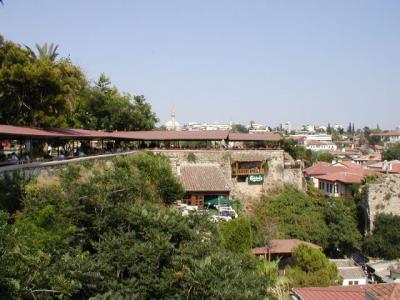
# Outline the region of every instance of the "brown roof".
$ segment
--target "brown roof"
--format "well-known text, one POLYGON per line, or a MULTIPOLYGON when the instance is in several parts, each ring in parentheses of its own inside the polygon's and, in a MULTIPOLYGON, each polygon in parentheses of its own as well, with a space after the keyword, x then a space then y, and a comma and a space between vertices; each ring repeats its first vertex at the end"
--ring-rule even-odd
POLYGON ((94 130, 90 130, 74 128, 66 128, 64 129, 51 129, 51 132, 58 134, 63 137, 67 138, 68 137, 75 138, 73 137, 80 138, 110 138, 110 139, 114 138, 114 133, 112 132, 98 131, 94 130))
POLYGON ((362 300, 366 299, 366 293, 374 300, 400 300, 400 284, 396 283, 382 283, 380 284, 361 285, 343 286, 318 287, 293 288, 292 292, 302 300, 362 300))
POLYGON ((367 288, 367 293, 371 296, 372 296, 374 300, 399 300, 400 298, 400 284, 396 283, 389 283, 385 284, 380 284, 368 285, 367 288))
POLYGON ((255 133, 251 134, 245 133, 229 133, 229 137, 228 137, 230 141, 279 141, 283 139, 281 134, 277 133, 270 132, 266 133, 255 133))
POLYGON ((312 243, 307 242, 299 240, 300 239, 287 239, 285 240, 270 240, 267 246, 263 247, 253 248, 252 250, 252 254, 256 255, 275 254, 287 254, 292 253, 293 249, 299 245, 304 244, 317 249, 321 249, 321 247, 312 243))
POLYGON ((316 177, 317 179, 325 181, 334 182, 338 181, 347 184, 360 184, 362 183, 365 176, 363 175, 356 174, 347 172, 336 172, 338 173, 334 173, 318 176, 316 177))
POLYGON ((181 140, 179 141, 188 140, 223 140, 228 138, 228 131, 222 131, 214 130, 212 131, 131 131, 123 132, 125 131, 115 132, 115 136, 119 138, 125 139, 140 140, 154 140, 158 141, 169 140, 181 140))
POLYGON ((292 292, 302 300, 365 300, 365 295, 366 285, 354 285, 352 286, 343 286, 321 287, 316 287, 294 288, 293 287, 292 292))
POLYGON ((211 165, 189 164, 187 165, 182 165, 180 168, 180 178, 183 186, 186 191, 201 192, 199 191, 206 192, 210 191, 226 192, 230 192, 230 185, 223 173, 221 169, 218 165, 211 165))
POLYGON ((344 171, 346 170, 346 167, 339 165, 332 165, 331 163, 323 162, 317 162, 312 166, 303 170, 305 174, 310 176, 321 175, 337 172, 344 171))
POLYGON ((29 127, 15 126, 9 125, 0 125, 0 136, 15 137, 22 136, 31 137, 42 138, 46 138, 59 137, 60 134, 53 132, 44 130, 44 129, 29 127))
POLYGON ((396 130, 392 130, 387 132, 377 133, 372 134, 372 135, 379 136, 400 136, 400 129, 396 130))
POLYGON ((243 133, 230 133, 227 131, 216 130, 210 131, 120 131, 108 132, 92 130, 76 129, 72 128, 68 129, 43 129, 28 127, 5 125, 0 125, 0 136, 11 137, 22 137, 53 138, 105 138, 116 139, 158 141, 174 140, 185 141, 194 141, 203 140, 212 141, 225 140, 229 139, 233 141, 278 141, 282 139, 281 135, 277 133, 257 133, 253 134, 243 133))

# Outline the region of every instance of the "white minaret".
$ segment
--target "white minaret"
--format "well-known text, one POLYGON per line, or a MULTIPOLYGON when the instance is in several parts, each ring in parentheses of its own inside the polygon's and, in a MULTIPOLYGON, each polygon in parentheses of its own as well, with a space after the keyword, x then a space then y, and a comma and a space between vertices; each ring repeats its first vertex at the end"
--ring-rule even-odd
POLYGON ((171 118, 173 126, 173 130, 176 130, 176 115, 175 106, 173 105, 172 109, 171 118))

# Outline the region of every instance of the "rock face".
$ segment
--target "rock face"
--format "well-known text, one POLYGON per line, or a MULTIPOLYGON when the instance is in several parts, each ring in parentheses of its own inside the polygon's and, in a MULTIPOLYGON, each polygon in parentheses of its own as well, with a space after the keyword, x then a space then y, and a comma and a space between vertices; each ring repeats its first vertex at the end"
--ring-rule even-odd
POLYGON ((372 231, 373 229, 373 223, 377 214, 382 213, 400 215, 400 174, 389 174, 384 176, 377 182, 368 184, 364 197, 364 204, 366 215, 367 226, 367 230, 372 231))
POLYGON ((181 165, 188 164, 214 164, 219 165, 226 177, 231 180, 232 188, 231 194, 233 198, 240 199, 245 210, 252 210, 253 205, 259 198, 262 191, 266 191, 279 185, 288 184, 302 190, 306 187, 301 166, 297 165, 293 159, 282 150, 161 150, 153 152, 162 154, 166 156, 170 159, 172 168, 176 174, 179 174, 179 169, 181 165), (236 161, 263 161, 267 162, 268 168, 264 175, 264 183, 251 185, 246 182, 238 182, 237 179, 232 177, 232 164, 236 161))
MULTIPOLYGON (((252 198, 257 199, 262 191, 267 191, 271 188, 277 185, 289 184, 299 189, 304 189, 304 180, 301 167, 294 162, 293 159, 282 150, 152 150, 152 152, 164 155, 170 160, 172 168, 175 174, 179 175, 180 166, 184 164, 214 164, 220 167, 227 179, 231 181, 232 190, 231 192, 232 196, 245 201, 245 209, 251 209, 252 198), (252 185, 245 182, 238 182, 232 175, 232 164, 236 161, 244 161, 248 161, 252 160, 266 162, 267 166, 264 176, 264 180, 262 184, 256 184, 252 185)), ((48 176, 65 167, 67 163, 97 160, 110 160, 117 155, 134 155, 135 151, 130 153, 111 154, 92 157, 79 158, 70 160, 36 163, 6 167, 0 169, 0 176, 5 173, 14 172, 23 172, 26 178, 34 177, 39 175, 48 176)))

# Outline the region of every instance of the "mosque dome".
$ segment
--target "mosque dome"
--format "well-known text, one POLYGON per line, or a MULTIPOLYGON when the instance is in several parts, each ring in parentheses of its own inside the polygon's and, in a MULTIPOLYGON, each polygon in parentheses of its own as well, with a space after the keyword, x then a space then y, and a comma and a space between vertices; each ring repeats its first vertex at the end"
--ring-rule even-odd
POLYGON ((181 130, 181 125, 176 120, 175 116, 176 116, 174 107, 171 114, 171 119, 164 124, 165 128, 168 130, 174 130, 178 131, 181 130))

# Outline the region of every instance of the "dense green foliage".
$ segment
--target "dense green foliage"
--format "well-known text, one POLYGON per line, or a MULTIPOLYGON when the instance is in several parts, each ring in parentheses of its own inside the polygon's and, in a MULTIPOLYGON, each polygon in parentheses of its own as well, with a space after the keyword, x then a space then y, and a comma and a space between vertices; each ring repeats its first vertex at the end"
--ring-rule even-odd
POLYGON ((255 209, 255 215, 261 227, 266 229, 270 238, 296 238, 315 243, 323 247, 327 253, 333 256, 342 256, 359 247, 361 236, 358 230, 357 224, 357 211, 356 206, 351 199, 328 199, 324 197, 317 191, 310 187, 308 194, 300 191, 288 186, 280 190, 265 194, 255 209))
POLYGON ((76 104, 76 99, 87 83, 82 72, 78 67, 73 65, 68 59, 61 59, 57 61, 53 61, 45 57, 37 57, 33 55, 31 51, 9 41, 4 41, 0 35, 0 108, 0 123, 23 125, 29 125, 43 127, 62 127, 67 125, 67 120, 73 115, 76 104))
POLYGON ((391 146, 383 152, 382 159, 385 160, 391 161, 392 160, 400 160, 400 143, 398 143, 391 146))
POLYGON ((259 261, 248 254, 234 253, 222 246, 217 227, 204 216, 195 214, 184 218, 170 203, 182 196, 182 188, 170 169, 168 160, 161 156, 143 152, 134 156, 117 158, 112 161, 71 165, 58 176, 47 178, 40 177, 25 187, 22 208, 11 221, 6 213, 0 212, 0 294, 6 299, 38 299, 61 298, 86 299, 93 297, 99 299, 262 299, 266 296, 268 278, 258 269, 259 261))
POLYGON ((377 257, 387 259, 396 259, 400 257, 400 216, 393 215, 389 214, 377 214, 374 224, 374 229, 372 234, 367 235, 365 239, 362 247, 366 254, 373 257, 377 257))
POLYGON ((316 152, 306 148, 302 145, 298 145, 296 141, 291 138, 285 138, 283 142, 282 146, 285 151, 286 152, 291 155, 292 158, 296 160, 303 160, 307 168, 312 165, 317 161, 321 161, 330 162, 334 159, 334 155, 328 152, 316 152))
POLYGON ((12 213, 19 209, 20 209, 22 199, 24 191, 24 186, 26 182, 24 179, 22 174, 16 172, 11 174, 5 173, 0 180, 0 210, 3 210, 12 213))
POLYGON ((312 248, 306 245, 302 244, 295 248, 293 254, 295 261, 294 266, 290 266, 285 269, 285 275, 289 278, 291 285, 296 287, 313 286, 328 286, 338 284, 339 280, 337 267, 334 263, 330 262, 320 250, 312 248))
POLYGON ((246 126, 242 124, 232 124, 231 128, 231 132, 248 133, 248 130, 246 126))
POLYGON ((57 46, 44 44, 43 46, 36 45, 38 54, 28 47, 23 47, 10 41, 5 41, 0 34, 0 108, 0 124, 24 125, 42 127, 81 127, 89 129, 116 130, 152 130, 158 120, 143 96, 132 96, 128 94, 121 94, 116 87, 112 87, 108 78, 103 73, 95 84, 91 85, 80 68, 74 65, 69 59, 63 58, 58 59, 57 46))
POLYGON ((306 241, 310 241, 325 247, 328 235, 328 229, 324 221, 323 210, 323 204, 321 200, 309 197, 308 195, 287 185, 282 191, 278 190, 268 194, 264 194, 262 199, 255 208, 255 214, 263 228, 267 228, 267 232, 270 232, 271 238, 298 238, 306 241))
POLYGON ((248 253, 253 248, 259 246, 264 246, 266 243, 263 233, 259 228, 258 224, 254 220, 250 218, 245 216, 240 216, 242 217, 226 222, 219 223, 219 228, 221 235, 221 241, 223 246, 227 249, 233 252, 237 252, 248 253))
POLYGON ((350 255, 354 249, 359 249, 362 237, 360 231, 358 230, 357 209, 355 202, 350 199, 337 199, 328 199, 324 211, 325 219, 329 232, 327 242, 328 244, 325 251, 330 257, 340 257, 344 255, 350 255))
POLYGON ((105 74, 101 74, 94 86, 88 86, 85 91, 84 95, 78 104, 75 115, 77 123, 88 129, 119 130, 150 130, 154 128, 156 122, 158 121, 155 115, 151 110, 151 106, 147 103, 144 96, 136 96, 132 98, 129 94, 121 94, 116 87, 111 86, 111 82, 105 74))

